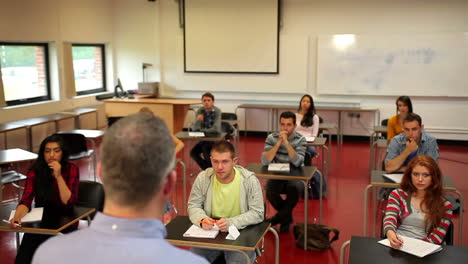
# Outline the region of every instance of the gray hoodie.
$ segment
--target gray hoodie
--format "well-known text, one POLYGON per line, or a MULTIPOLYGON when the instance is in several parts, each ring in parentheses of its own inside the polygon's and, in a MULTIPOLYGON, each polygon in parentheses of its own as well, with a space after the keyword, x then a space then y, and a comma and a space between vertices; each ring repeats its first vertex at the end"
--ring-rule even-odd
MULTIPOLYGON (((255 174, 238 165, 235 165, 241 176, 240 200, 241 214, 235 217, 227 218, 228 225, 232 224, 238 229, 242 229, 248 226, 262 222, 264 218, 264 206, 262 188, 258 179, 255 174)), ((212 187, 215 175, 213 168, 209 168, 204 171, 200 172, 195 181, 192 187, 188 203, 188 211, 191 222, 196 225, 199 225, 198 221, 199 221, 206 217, 211 217, 212 187)))

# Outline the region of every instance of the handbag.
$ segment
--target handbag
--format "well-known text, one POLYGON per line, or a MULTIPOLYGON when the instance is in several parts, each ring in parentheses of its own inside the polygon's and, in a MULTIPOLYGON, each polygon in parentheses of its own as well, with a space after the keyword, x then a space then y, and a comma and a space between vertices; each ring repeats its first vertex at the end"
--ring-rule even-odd
MULTIPOLYGON (((309 223, 307 226, 307 250, 320 251, 324 251, 331 248, 331 243, 339 239, 339 235, 340 231, 335 228, 329 228, 328 226, 309 223), (330 240, 330 233, 334 234, 330 240)), ((296 240, 296 246, 300 248, 304 249, 304 223, 296 223, 293 230, 294 236, 296 240)))

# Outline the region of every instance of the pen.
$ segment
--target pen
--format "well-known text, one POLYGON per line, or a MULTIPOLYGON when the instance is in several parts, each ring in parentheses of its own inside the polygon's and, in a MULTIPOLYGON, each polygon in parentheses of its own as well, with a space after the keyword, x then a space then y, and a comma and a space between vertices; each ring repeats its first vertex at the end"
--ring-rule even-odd
MULTIPOLYGON (((203 223, 210 224, 210 222, 209 222, 202 220, 203 221, 198 221, 198 223, 203 223)), ((217 222, 216 220, 212 220, 211 222, 213 224, 217 222)))
MULTIPOLYGON (((2 221, 6 223, 11 224, 10 221, 3 219, 1 219, 2 221)), ((16 223, 13 224, 17 227, 21 227, 22 226, 16 223)))

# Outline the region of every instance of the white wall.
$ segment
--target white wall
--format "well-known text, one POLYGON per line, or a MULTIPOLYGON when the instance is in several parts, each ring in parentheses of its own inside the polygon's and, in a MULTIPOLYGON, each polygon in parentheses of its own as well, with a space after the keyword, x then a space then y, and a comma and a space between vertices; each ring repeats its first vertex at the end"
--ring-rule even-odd
MULTIPOLYGON (((293 51, 307 58, 307 75, 299 76, 302 80, 290 79, 293 85, 303 81, 307 84, 305 88, 298 91, 296 86, 290 87, 281 82, 271 82, 271 76, 255 76, 252 86, 246 87, 245 79, 253 79, 249 75, 183 74, 183 67, 183 30, 179 27, 177 2, 172 0, 159 1, 160 27, 161 76, 164 95, 180 97, 198 98, 202 92, 208 89, 215 93, 218 105, 225 111, 233 111, 238 104, 251 102, 278 103, 296 103, 303 93, 310 93, 316 101, 323 103, 332 102, 354 102, 365 108, 379 108, 383 119, 395 114, 394 97, 388 96, 358 96, 346 95, 328 96, 318 94, 316 84, 316 45, 317 37, 322 34, 340 34, 344 33, 365 34, 396 34, 462 32, 468 32, 468 1, 460 0, 437 1, 377 0, 293 0, 283 1, 282 29, 280 33, 282 37, 308 39, 309 48, 305 50, 299 49, 293 51), (272 93, 265 92, 264 84, 273 85, 271 89, 284 91, 272 93)), ((421 115, 427 129, 440 139, 455 139, 468 140, 468 98, 430 97, 412 97, 415 112, 421 115)), ((368 115, 357 120, 345 119, 345 134, 368 134, 373 119, 368 115)))

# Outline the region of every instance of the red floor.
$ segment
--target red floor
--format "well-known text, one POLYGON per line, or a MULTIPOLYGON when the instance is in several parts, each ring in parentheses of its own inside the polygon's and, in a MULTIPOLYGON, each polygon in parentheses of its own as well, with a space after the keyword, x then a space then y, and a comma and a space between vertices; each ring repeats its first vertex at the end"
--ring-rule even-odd
MULTIPOLYGON (((332 145, 332 166, 331 173, 327 176, 328 190, 327 198, 323 204, 323 223, 332 227, 337 228, 341 231, 339 240, 333 243, 332 249, 322 252, 305 251, 296 247, 292 232, 288 233, 280 233, 280 263, 286 263, 293 260, 295 264, 304 263, 339 263, 339 250, 343 242, 350 239, 351 235, 362 235, 363 229, 363 191, 369 182, 369 142, 345 142, 340 154, 336 155, 336 146, 332 145), (338 168, 336 161, 338 157, 340 161, 338 168)), ((468 183, 465 179, 466 176, 464 172, 468 170, 468 147, 448 146, 440 146, 440 158, 439 163, 443 172, 452 178, 457 188, 464 196, 468 198, 468 183)), ((260 155, 263 150, 264 138, 246 137, 241 137, 240 146, 240 165, 246 165, 253 162, 260 162, 260 155)), ((0 263, 5 264, 13 263, 16 250, 14 242, 14 234, 6 232, 0 232, 0 263)), ((273 237, 268 233, 265 243, 265 254, 259 258, 259 263, 274 263, 274 254, 273 237)), ((318 217, 318 200, 309 200, 309 222, 318 217)), ((182 213, 182 203, 181 195, 182 189, 182 180, 180 176, 177 191, 177 195, 173 195, 176 205, 182 213)), ((303 201, 301 201, 294 211, 295 221, 303 222, 303 201)), ((84 161, 80 166, 83 179, 93 177, 87 171, 87 165, 84 161)), ((464 228, 463 237, 463 245, 468 247, 468 228, 464 228)), ((455 245, 458 241, 458 218, 454 219, 455 227, 455 245)), ((12 196, 10 190, 6 188, 4 192, 5 199, 12 196)), ((270 206, 267 210, 269 217, 275 212, 270 206)), ((187 181, 191 184, 193 177, 189 176, 187 181)))

